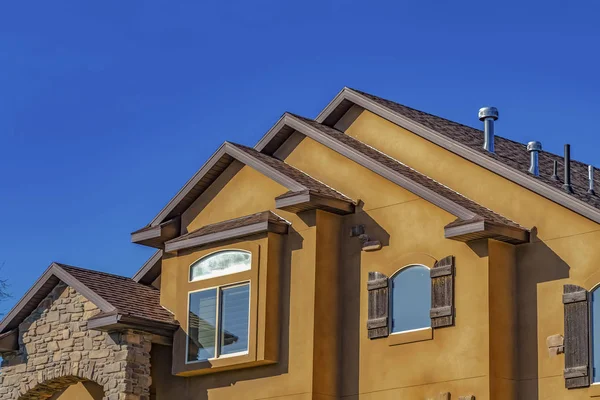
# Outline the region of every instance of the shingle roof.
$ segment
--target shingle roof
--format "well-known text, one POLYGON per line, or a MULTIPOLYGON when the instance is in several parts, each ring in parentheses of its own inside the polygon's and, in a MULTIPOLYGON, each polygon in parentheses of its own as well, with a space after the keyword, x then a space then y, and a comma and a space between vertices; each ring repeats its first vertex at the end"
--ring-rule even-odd
POLYGON ((171 313, 165 309, 160 304, 160 291, 152 286, 148 286, 135 282, 130 278, 81 268, 58 263, 56 264, 116 308, 118 313, 165 323, 176 324, 171 313))
POLYGON ((251 156, 268 165, 276 169, 280 172, 302 185, 311 193, 326 197, 338 199, 343 201, 352 202, 350 198, 310 176, 304 172, 299 170, 284 162, 274 157, 261 153, 254 149, 240 144, 231 143, 251 156))
MULTIPOLYGON (((530 160, 526 145, 495 135, 495 153, 489 153, 483 149, 484 134, 481 130, 399 104, 355 89, 350 89, 387 108, 470 148, 524 173, 528 173, 530 160)), ((539 155, 539 162, 540 176, 532 177, 549 186, 562 190, 564 171, 563 157, 542 150, 539 155), (557 161, 559 180, 556 181, 550 178, 553 171, 553 161, 557 161)), ((600 210, 600 197, 587 193, 588 185, 587 174, 587 165, 571 159, 572 179, 573 192, 572 196, 600 210)))
POLYGON ((274 213, 270 211, 265 211, 245 216, 204 226, 186 234, 182 235, 167 242, 168 243, 172 243, 220 232, 255 224, 262 222, 271 222, 273 223, 289 225, 289 222, 274 213))
POLYGON ((521 226, 507 218, 471 200, 457 192, 417 171, 383 153, 348 135, 335 129, 312 120, 299 116, 295 116, 328 136, 361 153, 371 159, 404 176, 472 212, 487 221, 522 228, 521 226))

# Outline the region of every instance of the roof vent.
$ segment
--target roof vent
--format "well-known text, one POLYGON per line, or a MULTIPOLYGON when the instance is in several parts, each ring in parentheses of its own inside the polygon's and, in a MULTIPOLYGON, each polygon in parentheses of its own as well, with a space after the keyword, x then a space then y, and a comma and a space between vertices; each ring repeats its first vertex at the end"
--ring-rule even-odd
POLYGON ((483 148, 489 152, 494 153, 494 121, 498 119, 499 114, 497 108, 493 107, 484 107, 479 110, 478 116, 480 120, 484 122, 484 144, 483 148))
POLYGON ((555 160, 553 162, 553 173, 551 177, 551 179, 557 181, 559 180, 558 171, 558 162, 559 161, 555 160))
POLYGON ((588 168, 589 187, 588 192, 589 194, 593 195, 595 194, 594 187, 594 167, 591 165, 589 165, 588 168))
POLYGON ((539 176, 539 156, 538 158, 539 153, 542 149, 542 144, 538 141, 530 141, 527 146, 527 150, 530 154, 531 161, 529 171, 532 175, 539 176))
POLYGON ((573 193, 571 182, 571 174, 570 151, 570 144, 564 144, 564 180, 563 189, 569 193, 573 193))

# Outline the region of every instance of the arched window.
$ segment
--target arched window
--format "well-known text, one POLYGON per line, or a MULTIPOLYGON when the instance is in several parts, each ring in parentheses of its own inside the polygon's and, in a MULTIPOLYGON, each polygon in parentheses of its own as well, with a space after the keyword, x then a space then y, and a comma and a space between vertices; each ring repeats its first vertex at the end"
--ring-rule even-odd
POLYGON ((600 382, 600 290, 598 285, 591 293, 591 313, 590 317, 591 319, 590 323, 591 329, 592 351, 592 382, 596 383, 600 382))
MULTIPOLYGON (((187 359, 188 363, 247 353, 249 348, 250 312, 250 282, 245 280, 224 285, 194 291, 189 293, 189 301, 187 359)), ((193 263, 190 267, 190 282, 251 270, 251 252, 236 250, 227 250, 211 254, 193 263)))
POLYGON ((228 250, 214 253, 203 258, 197 261, 190 266, 190 280, 191 282, 239 272, 246 271, 251 269, 251 253, 239 250, 228 250))
POLYGON ((401 270, 391 278, 390 304, 392 321, 391 322, 391 333, 395 333, 412 330, 427 328, 431 326, 430 312, 431 304, 431 286, 430 271, 427 267, 420 265, 412 265, 401 270))

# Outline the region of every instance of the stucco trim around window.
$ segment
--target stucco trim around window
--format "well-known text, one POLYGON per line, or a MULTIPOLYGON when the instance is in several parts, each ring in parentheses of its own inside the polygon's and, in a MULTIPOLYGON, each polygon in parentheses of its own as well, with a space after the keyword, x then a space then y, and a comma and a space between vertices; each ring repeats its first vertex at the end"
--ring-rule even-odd
POLYGON ((177 256, 177 268, 181 271, 177 281, 178 311, 177 315, 182 327, 174 335, 172 372, 176 375, 187 376, 206 374, 228 369, 237 369, 278 362, 279 336, 279 272, 283 247, 283 240, 280 234, 268 233, 262 237, 250 239, 208 248, 194 249, 179 252, 177 256), (213 288, 224 288, 249 283, 249 307, 248 348, 246 352, 196 361, 188 361, 189 294, 213 288), (251 269, 198 280, 190 280, 189 269, 195 262, 213 254, 231 250, 241 250, 251 254, 251 269))
POLYGON ((390 334, 387 339, 389 346, 393 346, 410 343, 429 340, 433 340, 433 328, 429 327, 417 329, 395 333, 390 334))

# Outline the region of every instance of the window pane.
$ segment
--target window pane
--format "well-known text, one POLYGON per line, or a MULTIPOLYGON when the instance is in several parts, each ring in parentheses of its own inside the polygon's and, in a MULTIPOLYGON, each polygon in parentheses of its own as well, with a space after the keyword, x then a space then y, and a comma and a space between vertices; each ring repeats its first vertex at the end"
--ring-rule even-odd
POLYGON ((215 357, 215 349, 216 303, 217 293, 216 289, 190 293, 190 305, 188 327, 188 362, 204 360, 215 357))
POLYGON ((190 268, 190 281, 194 281, 249 270, 251 269, 251 254, 243 251, 222 251, 208 256, 192 264, 190 268))
POLYGON ((221 337, 220 354, 224 355, 229 354, 248 351, 249 310, 249 295, 250 285, 247 284, 238 286, 222 289, 221 322, 221 337))
POLYGON ((430 275, 429 268, 422 266, 411 266, 401 271, 392 278, 392 287, 390 304, 392 317, 392 332, 399 332, 416 329, 430 327, 431 323, 430 318, 431 298, 430 275))
POLYGON ((593 382, 599 382, 600 378, 599 374, 600 374, 600 290, 594 290, 591 295, 592 299, 591 323, 592 331, 592 353, 593 367, 592 372, 593 382))

